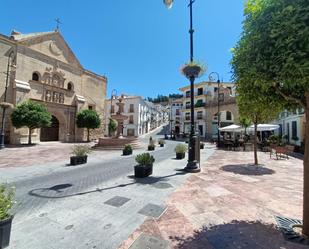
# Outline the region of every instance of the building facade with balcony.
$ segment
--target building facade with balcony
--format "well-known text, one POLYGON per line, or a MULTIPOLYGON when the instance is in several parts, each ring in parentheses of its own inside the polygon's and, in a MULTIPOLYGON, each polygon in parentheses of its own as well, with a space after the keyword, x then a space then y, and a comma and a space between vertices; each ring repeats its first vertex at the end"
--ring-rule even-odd
POLYGON ((174 99, 170 101, 170 116, 169 121, 171 126, 172 132, 173 130, 176 135, 180 135, 182 133, 181 131, 182 125, 183 119, 182 121, 182 116, 183 100, 181 99, 174 99))
MULTIPOLYGON (((220 83, 218 92, 218 83, 210 82, 202 82, 194 85, 194 93, 195 129, 199 132, 200 136, 209 140, 215 138, 218 130, 218 101, 219 105, 220 122, 219 126, 222 127, 232 124, 238 119, 238 110, 235 97, 235 83, 225 82, 220 83)), ((191 107, 190 96, 190 85, 178 89, 183 93, 182 103, 181 118, 182 121, 180 127, 181 133, 188 134, 190 133, 191 112, 190 107, 191 107)))

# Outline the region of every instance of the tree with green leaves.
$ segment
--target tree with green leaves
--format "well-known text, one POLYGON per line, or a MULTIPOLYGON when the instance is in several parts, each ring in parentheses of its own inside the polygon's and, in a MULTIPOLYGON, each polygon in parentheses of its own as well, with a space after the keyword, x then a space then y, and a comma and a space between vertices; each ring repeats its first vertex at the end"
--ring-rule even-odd
POLYGON ((117 131, 118 125, 117 121, 114 119, 110 118, 109 121, 108 127, 109 135, 111 136, 117 131))
POLYGON ((90 129, 95 129, 100 127, 101 123, 100 117, 99 116, 96 111, 92 110, 83 110, 77 113, 76 122, 78 128, 86 128, 87 130, 87 142, 91 141, 90 140, 90 129))
POLYGON ((11 119, 13 126, 17 128, 26 127, 29 129, 28 142, 29 145, 32 144, 31 136, 33 130, 38 128, 47 127, 51 125, 51 121, 52 117, 45 106, 39 103, 30 100, 17 105, 17 106, 13 111, 11 115, 11 119))
POLYGON ((244 133, 245 131, 245 135, 247 135, 247 128, 250 127, 251 123, 252 123, 251 120, 245 117, 240 117, 239 120, 239 124, 245 129, 244 133))
MULTIPOLYGON (((239 87, 249 85, 257 86, 260 90, 259 92, 263 99, 264 103, 271 103, 275 102, 281 105, 282 108, 293 109, 300 107, 304 108, 306 112, 306 125, 304 167, 304 179, 303 234, 309 237, 309 105, 309 25, 309 7, 308 0, 247 0, 245 7, 245 19, 243 23, 243 33, 233 52, 232 67, 234 75, 234 79, 237 83, 239 87)), ((254 99, 253 101, 259 103, 261 102, 254 99)), ((269 105, 269 111, 273 106, 269 105)), ((247 95, 244 91, 243 95, 247 95)))
POLYGON ((257 125, 260 123, 265 123, 270 121, 276 118, 281 108, 281 106, 278 102, 272 101, 270 97, 265 96, 260 93, 260 89, 252 84, 247 80, 246 84, 238 85, 237 90, 238 95, 237 98, 237 103, 239 110, 239 112, 242 117, 242 122, 248 127, 252 122, 254 126, 254 164, 258 166, 257 145, 257 125))

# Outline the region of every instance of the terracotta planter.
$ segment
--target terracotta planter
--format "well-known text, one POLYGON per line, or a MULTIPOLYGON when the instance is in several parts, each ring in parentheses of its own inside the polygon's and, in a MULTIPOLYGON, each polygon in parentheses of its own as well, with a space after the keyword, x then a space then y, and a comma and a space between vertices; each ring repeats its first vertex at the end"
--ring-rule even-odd
POLYGON ((139 166, 141 165, 134 166, 134 173, 135 177, 139 178, 143 178, 148 176, 152 174, 153 170, 153 165, 151 164, 152 165, 147 165, 139 166))
POLYGON ((70 165, 76 165, 83 164, 87 163, 87 155, 83 156, 71 156, 70 159, 70 165))
POLYGON ((176 153, 176 159, 181 160, 181 159, 185 158, 185 153, 176 153))
POLYGON ((197 78, 201 76, 202 72, 202 68, 200 66, 196 65, 187 65, 182 68, 182 72, 187 78, 191 78, 192 77, 197 78))
POLYGON ((5 220, 1 221, 0 222, 0 248, 5 248, 9 246, 11 230, 12 220, 13 220, 13 216, 5 220))

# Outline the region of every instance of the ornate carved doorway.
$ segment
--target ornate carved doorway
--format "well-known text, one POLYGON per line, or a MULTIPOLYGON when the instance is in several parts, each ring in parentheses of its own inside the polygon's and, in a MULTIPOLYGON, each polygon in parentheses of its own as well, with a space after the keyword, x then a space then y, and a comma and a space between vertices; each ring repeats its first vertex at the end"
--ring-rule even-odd
POLYGON ((52 116, 52 123, 50 127, 42 128, 41 129, 40 137, 40 141, 58 141, 59 139, 59 123, 58 119, 54 116, 52 116))

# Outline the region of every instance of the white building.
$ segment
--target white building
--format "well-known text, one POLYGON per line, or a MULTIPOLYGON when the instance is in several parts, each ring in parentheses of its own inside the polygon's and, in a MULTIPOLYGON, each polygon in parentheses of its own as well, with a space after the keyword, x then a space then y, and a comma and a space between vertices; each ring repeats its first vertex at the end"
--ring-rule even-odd
MULTIPOLYGON (((122 95, 121 97, 124 104, 124 109, 121 114, 128 117, 123 124, 123 136, 138 136, 149 133, 152 130, 158 127, 164 123, 163 119, 164 115, 158 112, 159 107, 155 106, 153 103, 146 101, 140 96, 132 96, 122 95)), ((106 118, 105 121, 106 127, 108 126, 109 120, 111 116, 116 114, 119 110, 117 104, 115 104, 119 102, 119 97, 114 97, 116 98, 106 100, 105 107, 106 118)), ((108 136, 108 129, 105 129, 106 131, 105 135, 108 136)))
POLYGON ((183 122, 182 118, 182 114, 183 100, 181 99, 172 99, 170 105, 170 118, 172 129, 175 133, 177 135, 179 135, 181 132, 182 122, 183 122))
POLYGON ((279 114, 279 118, 274 123, 279 125, 280 127, 279 129, 275 131, 276 134, 281 136, 281 137, 285 136, 286 138, 286 142, 297 145, 301 146, 302 142, 304 141, 305 133, 305 115, 303 107, 298 109, 292 112, 290 112, 286 110, 279 114))

